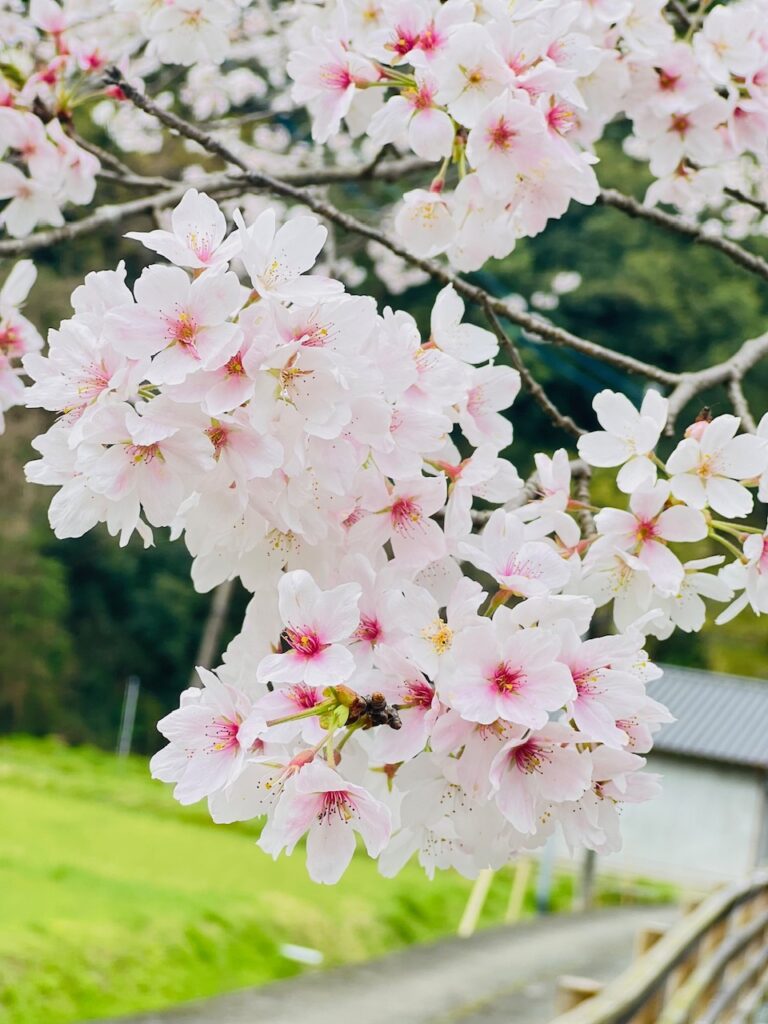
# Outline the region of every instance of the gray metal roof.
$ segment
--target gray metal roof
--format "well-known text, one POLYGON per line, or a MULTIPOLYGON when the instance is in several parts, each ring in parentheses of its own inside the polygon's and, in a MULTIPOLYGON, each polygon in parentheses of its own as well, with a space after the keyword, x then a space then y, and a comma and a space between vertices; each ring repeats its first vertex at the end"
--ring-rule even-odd
POLYGON ((655 737, 654 750, 740 765, 768 768, 768 682, 759 679, 708 672, 704 670, 664 665, 664 676, 648 685, 649 694, 669 708, 676 721, 662 727, 655 737))

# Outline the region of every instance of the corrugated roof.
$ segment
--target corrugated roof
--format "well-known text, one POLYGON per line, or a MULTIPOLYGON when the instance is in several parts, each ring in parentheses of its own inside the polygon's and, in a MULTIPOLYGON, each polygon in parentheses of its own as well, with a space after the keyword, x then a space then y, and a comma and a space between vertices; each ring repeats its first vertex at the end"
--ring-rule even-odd
POLYGON ((659 751, 699 757, 734 764, 768 768, 768 681, 745 677, 708 672, 703 670, 664 665, 664 676, 648 685, 649 694, 669 708, 677 721, 662 727, 655 737, 654 748, 659 751))

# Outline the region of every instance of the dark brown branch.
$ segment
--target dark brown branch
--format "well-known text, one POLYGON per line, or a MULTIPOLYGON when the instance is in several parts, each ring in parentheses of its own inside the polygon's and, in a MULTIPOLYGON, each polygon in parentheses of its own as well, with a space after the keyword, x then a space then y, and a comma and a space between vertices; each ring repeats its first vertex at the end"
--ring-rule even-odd
POLYGON ((523 361, 521 354, 516 344, 504 329, 488 302, 484 302, 484 309, 494 332, 499 341, 509 352, 512 364, 518 371, 523 385, 547 416, 558 428, 563 430, 573 437, 578 437, 587 432, 577 425, 571 417, 562 413, 547 395, 544 389, 534 378, 523 361))

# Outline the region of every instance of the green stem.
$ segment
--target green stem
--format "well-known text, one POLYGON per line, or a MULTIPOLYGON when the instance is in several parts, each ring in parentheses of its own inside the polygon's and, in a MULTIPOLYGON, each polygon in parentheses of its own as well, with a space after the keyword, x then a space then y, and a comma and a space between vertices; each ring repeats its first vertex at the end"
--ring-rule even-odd
POLYGON ((356 731, 363 726, 363 721, 361 720, 354 723, 348 727, 346 732, 337 746, 335 751, 340 752, 353 734, 356 731))
POLYGON ((334 709, 338 703, 335 698, 331 698, 311 708, 288 716, 267 721, 266 725, 270 727, 281 724, 321 715, 334 709))
POLYGON ((746 562, 743 553, 736 548, 730 541, 716 533, 714 530, 710 530, 709 535, 712 539, 719 543, 735 557, 739 561, 743 563, 746 562))
POLYGON ((724 530, 739 535, 747 533, 762 535, 764 531, 758 528, 747 526, 738 526, 735 524, 712 519, 710 524, 717 529, 724 530))

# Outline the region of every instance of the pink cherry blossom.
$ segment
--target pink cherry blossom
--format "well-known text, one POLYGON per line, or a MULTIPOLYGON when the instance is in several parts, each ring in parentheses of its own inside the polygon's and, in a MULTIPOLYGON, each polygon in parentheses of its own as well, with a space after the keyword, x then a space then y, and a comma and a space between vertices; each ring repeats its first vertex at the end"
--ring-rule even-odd
POLYGON ((262 833, 258 845, 276 858, 284 848, 289 854, 303 835, 307 832, 307 869, 313 881, 328 884, 336 883, 347 868, 355 850, 354 832, 359 832, 370 856, 378 856, 390 838, 391 818, 388 809, 370 795, 366 789, 348 782, 327 765, 315 762, 306 766, 286 785, 272 817, 262 833))
POLYGON ((537 818, 547 801, 559 802, 577 800, 590 788, 592 776, 592 762, 588 752, 579 753, 573 741, 573 734, 569 729, 553 723, 522 738, 512 739, 501 748, 490 766, 490 778, 496 802, 505 818, 520 832, 530 835, 536 831, 537 818))
POLYGON ((181 706, 157 723, 159 730, 170 743, 152 758, 150 766, 153 777, 176 783, 175 796, 181 804, 190 804, 223 788, 243 771, 248 753, 265 726, 261 716, 253 711, 243 694, 219 680, 215 674, 203 668, 197 668, 203 687, 188 689, 182 694, 181 706))
POLYGON ((164 256, 178 266, 198 269, 216 267, 228 262, 237 251, 239 241, 236 237, 225 241, 226 221, 217 203, 208 196, 192 188, 187 190, 179 204, 171 213, 171 231, 157 229, 150 232, 127 232, 126 237, 140 241, 148 248, 164 256))
POLYGON ((287 683, 305 683, 310 687, 331 685, 343 682, 351 676, 355 667, 354 658, 346 646, 359 623, 358 604, 361 592, 357 583, 344 584, 323 592, 305 570, 296 570, 283 575, 278 588, 280 613, 284 626, 284 635, 288 649, 285 653, 266 656, 258 664, 257 677, 260 682, 287 683))
POLYGON ((438 693, 441 698, 468 720, 488 724, 498 719, 535 729, 544 727, 550 713, 563 705, 576 694, 568 668, 556 660, 560 645, 558 639, 550 632, 536 628, 517 630, 508 627, 505 617, 498 618, 493 621, 483 621, 461 633, 454 642, 451 661, 442 674, 438 693))
POLYGON ((604 509, 594 518, 598 531, 617 548, 632 552, 648 571, 656 587, 667 595, 677 593, 682 583, 684 571, 679 558, 669 549, 666 542, 691 542, 701 540, 707 536, 707 525, 701 511, 682 505, 666 507, 670 492, 669 484, 658 482, 652 488, 636 490, 630 499, 630 512, 609 508, 604 509))

